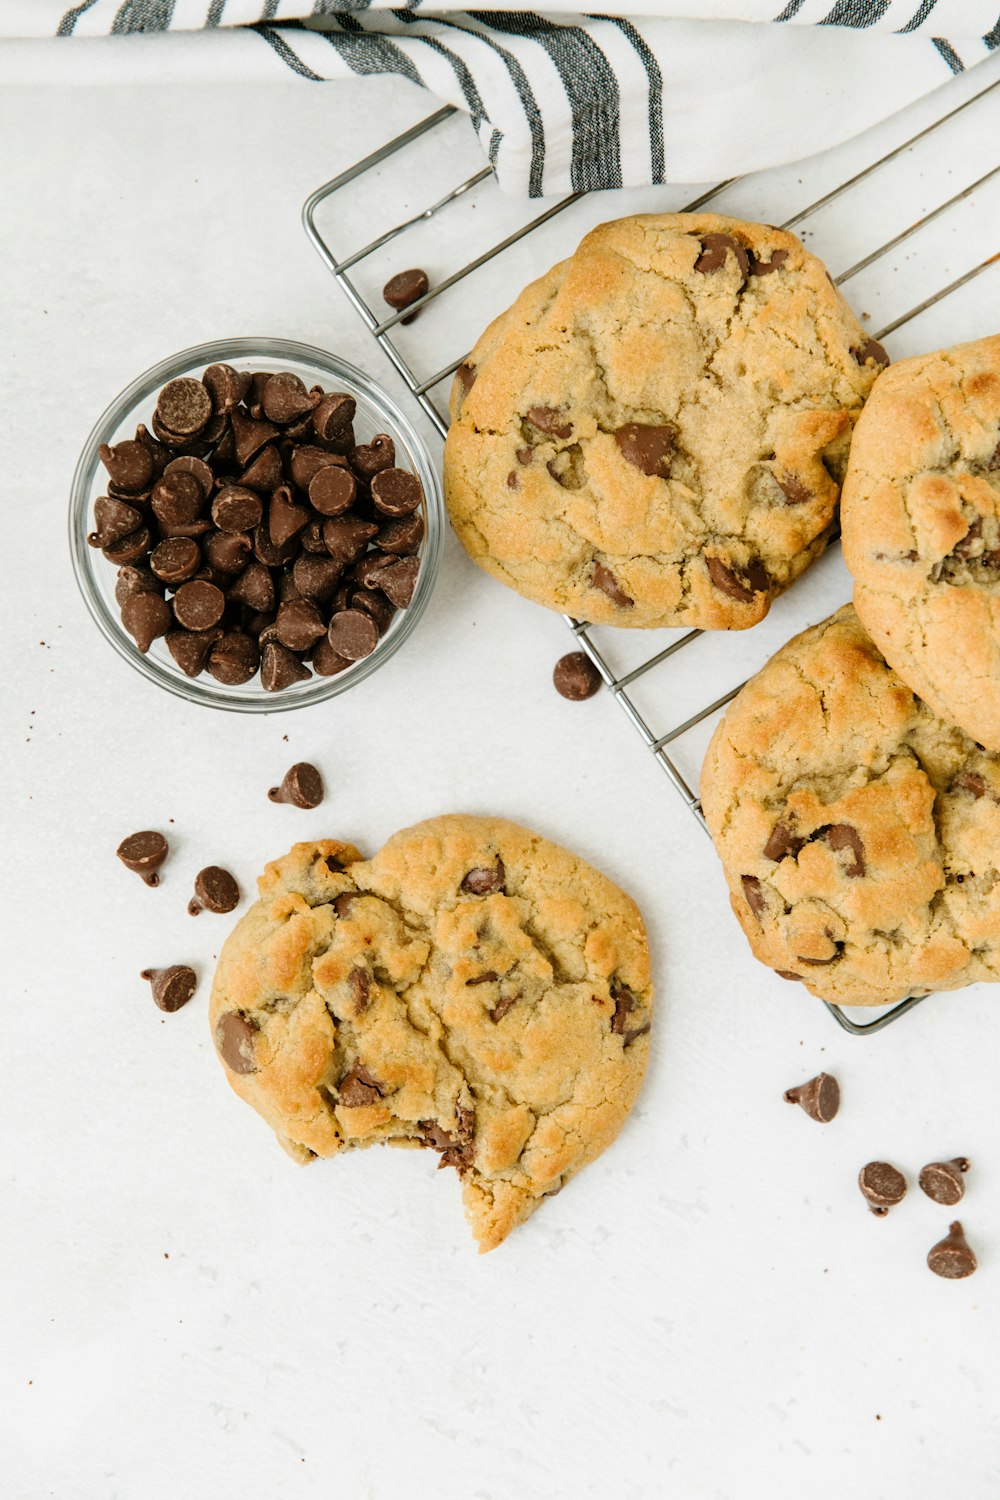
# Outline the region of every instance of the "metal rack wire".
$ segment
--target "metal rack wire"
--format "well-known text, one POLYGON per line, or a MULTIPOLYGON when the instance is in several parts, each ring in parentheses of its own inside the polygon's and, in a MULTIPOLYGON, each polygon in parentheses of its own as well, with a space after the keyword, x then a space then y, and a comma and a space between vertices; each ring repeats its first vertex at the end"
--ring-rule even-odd
MULTIPOLYGON (((405 309, 383 316, 374 310, 350 272, 414 229, 446 215, 494 175, 490 166, 477 169, 425 208, 380 233, 366 245, 338 258, 317 225, 317 211, 335 194, 362 180, 378 181, 383 166, 403 167, 409 148, 443 127, 457 113, 450 105, 433 112, 313 192, 303 207, 303 222, 309 239, 439 435, 444 436, 448 425, 445 407, 434 396, 469 353, 465 346, 427 377, 418 376, 391 336, 398 325, 431 304, 579 202, 586 195, 575 193, 562 197, 432 285, 426 295, 405 309)), ((565 617, 577 643, 598 669, 606 686, 689 810, 706 827, 700 804, 671 751, 689 733, 724 708, 738 693, 741 683, 664 732, 656 732, 635 700, 634 687, 652 671, 692 644, 704 632, 691 629, 626 672, 616 672, 589 624, 565 617)), ((877 174, 963 114, 974 109, 986 116, 987 107, 1000 105, 999 77, 784 220, 783 229, 796 228, 877 174)), ((864 255, 833 279, 838 286, 846 284, 1000 176, 1000 162, 864 255)), ((1000 248, 887 323, 873 335, 880 342, 1000 263, 1000 248)), ((852 1019, 840 1006, 823 1002, 840 1026, 852 1035, 869 1035, 882 1029, 928 997, 915 994, 863 1022, 852 1019)), ((742 181, 733 177, 710 187, 679 211, 696 211, 742 181)))

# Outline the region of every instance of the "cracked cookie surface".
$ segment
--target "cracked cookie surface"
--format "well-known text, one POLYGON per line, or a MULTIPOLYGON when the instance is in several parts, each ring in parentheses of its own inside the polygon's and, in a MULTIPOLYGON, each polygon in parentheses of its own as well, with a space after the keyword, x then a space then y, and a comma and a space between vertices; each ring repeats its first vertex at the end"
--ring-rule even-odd
POLYGON ((679 626, 740 629, 753 625, 825 546, 835 514, 854 421, 887 355, 862 330, 819 261, 786 231, 709 214, 640 216, 607 223, 588 234, 574 254, 531 285, 488 327, 454 378, 445 460, 446 499, 455 529, 472 558, 487 572, 534 601, 584 620, 633 627, 679 626))
POLYGON ((843 553, 855 580, 854 601, 858 616, 886 659, 939 716, 957 724, 987 748, 1000 751, 1000 335, 903 362, 881 376, 856 431, 842 500, 843 553))
POLYGON ((302 1161, 380 1142, 433 1149, 461 1174, 466 1214, 482 1251, 490 1249, 615 1138, 636 1098, 648 1057, 652 991, 646 935, 638 908, 618 887, 575 855, 520 827, 499 819, 455 815, 429 820, 397 834, 369 861, 352 846, 334 841, 298 844, 259 878, 259 900, 232 932, 219 957, 210 1006, 212 1035, 233 1089, 264 1117, 293 1156, 302 1161))
POLYGON ((848 1005, 883 1004, 916 993, 1000 978, 1000 756, 984 751, 962 731, 937 717, 888 666, 849 605, 791 641, 741 690, 715 731, 705 762, 701 789, 704 812, 725 872, 732 905, 755 955, 786 979, 800 980, 818 997, 848 1005))

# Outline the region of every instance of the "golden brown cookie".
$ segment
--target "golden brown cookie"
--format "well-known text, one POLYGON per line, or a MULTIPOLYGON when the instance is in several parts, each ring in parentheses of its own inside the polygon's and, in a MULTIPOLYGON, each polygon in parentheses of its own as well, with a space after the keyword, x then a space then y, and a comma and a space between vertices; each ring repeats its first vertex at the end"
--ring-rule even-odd
POLYGON ((701 792, 706 819, 725 870, 732 906, 758 959, 826 1000, 852 1005, 882 1004, 914 993, 1000 979, 1000 756, 985 752, 961 731, 936 717, 887 665, 849 605, 785 645, 736 697, 714 734, 703 769, 701 792))
POLYGON ((466 1212, 481 1250, 492 1249, 539 1204, 613 1141, 635 1100, 647 1062, 652 999, 648 949, 640 911, 615 885, 577 857, 518 826, 498 819, 456 815, 429 820, 397 834, 368 862, 352 846, 331 841, 299 844, 267 868, 259 883, 260 899, 235 928, 220 954, 211 1000, 211 1031, 233 1089, 264 1117, 293 1156, 303 1161, 378 1142, 435 1149, 461 1175, 466 1212))
POLYGON ((857 427, 843 493, 842 520, 845 558, 855 579, 854 604, 862 623, 885 657, 903 679, 941 717, 956 724, 989 749, 1000 750, 1000 334, 987 339, 902 362, 879 379, 857 427))
POLYGON ((453 524, 471 557, 490 574, 538 603, 588 621, 634 627, 679 626, 740 629, 753 625, 824 547, 833 521, 854 421, 887 355, 862 330, 821 264, 793 235, 770 227, 702 213, 640 216, 604 224, 587 235, 575 254, 525 289, 512 307, 489 326, 454 379, 445 461, 446 496, 453 524))

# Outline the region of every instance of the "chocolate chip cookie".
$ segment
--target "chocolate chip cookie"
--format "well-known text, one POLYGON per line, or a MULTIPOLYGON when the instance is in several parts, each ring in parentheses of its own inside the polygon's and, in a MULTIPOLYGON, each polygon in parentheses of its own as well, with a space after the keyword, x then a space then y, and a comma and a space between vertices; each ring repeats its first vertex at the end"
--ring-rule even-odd
POLYGON ((712 738, 702 776, 702 805, 729 884, 731 903, 756 956, 786 979, 803 982, 815 996, 850 1005, 872 1005, 1000 976, 1000 758, 939 717, 888 666, 849 605, 784 646, 734 700, 712 738))
POLYGON ((1000 339, 1000 334, 971 344, 907 360, 882 376, 858 425, 843 494, 842 522, 845 558, 855 578, 854 604, 867 631, 898 674, 939 716, 958 725, 985 747, 1000 751, 1000 339))
POLYGON ((634 1103, 647 1061, 653 998, 646 936, 638 908, 614 884, 572 854, 509 822, 448 815, 397 833, 371 861, 347 843, 301 843, 266 869, 259 882, 260 899, 234 930, 220 954, 211 1001, 211 1031, 233 1089, 263 1116, 292 1155, 301 1161, 379 1142, 432 1149, 461 1175, 467 1217, 482 1251, 494 1248, 547 1197, 613 1141, 634 1103))
POLYGON ((574 255, 534 283, 487 329, 455 376, 445 460, 446 497, 455 528, 474 562, 528 598, 587 621, 633 627, 679 626, 738 629, 753 625, 825 546, 834 519, 854 421, 887 355, 863 332, 821 265, 791 233, 710 214, 638 216, 604 224, 587 235, 574 255))

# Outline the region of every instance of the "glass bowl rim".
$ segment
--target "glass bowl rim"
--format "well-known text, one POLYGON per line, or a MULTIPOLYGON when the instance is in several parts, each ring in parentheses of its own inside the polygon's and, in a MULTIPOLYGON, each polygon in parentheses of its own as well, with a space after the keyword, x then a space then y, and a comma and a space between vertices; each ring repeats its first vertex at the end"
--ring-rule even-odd
POLYGON ((115 651, 147 680, 186 701, 231 712, 276 713, 302 709, 333 698, 368 678, 399 649, 415 628, 430 599, 440 563, 444 536, 444 504, 439 476, 425 442, 392 397, 371 377, 342 358, 318 347, 273 336, 242 336, 196 344, 162 359, 134 378, 106 407, 85 440, 72 477, 68 519, 71 562, 81 596, 92 620, 115 651), (382 638, 372 653, 341 673, 327 678, 316 677, 299 695, 268 694, 252 682, 243 694, 225 695, 200 678, 178 678, 156 660, 140 653, 108 606, 97 581, 95 551, 87 542, 92 491, 99 464, 98 450, 136 407, 167 381, 200 365, 259 357, 262 361, 283 359, 325 371, 373 405, 409 451, 424 489, 426 530, 415 592, 409 606, 397 614, 398 625, 382 638))

